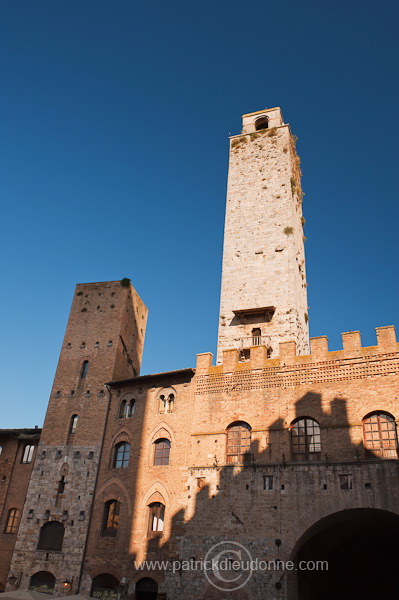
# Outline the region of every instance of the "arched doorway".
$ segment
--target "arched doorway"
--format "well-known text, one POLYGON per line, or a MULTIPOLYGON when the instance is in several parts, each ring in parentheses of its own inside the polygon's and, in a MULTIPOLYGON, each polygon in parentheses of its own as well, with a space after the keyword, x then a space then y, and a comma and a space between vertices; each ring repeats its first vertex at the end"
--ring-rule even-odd
POLYGON ((119 581, 112 574, 104 573, 97 576, 93 579, 91 591, 90 596, 97 598, 105 598, 108 600, 112 600, 117 598, 117 586, 119 585, 119 581))
POLYGON ((135 600, 156 600, 158 593, 158 585, 156 581, 151 578, 141 578, 136 584, 135 589, 135 600))
POLYGON ((375 509, 350 509, 333 514, 321 520, 308 530, 298 543, 295 558, 297 562, 297 600, 353 600, 358 598, 362 600, 390 600, 395 597, 399 588, 399 546, 397 542, 399 535, 399 516, 387 511, 375 509))
POLYGON ((55 577, 52 573, 45 571, 39 571, 31 576, 30 580, 29 589, 33 591, 44 593, 53 594, 55 586, 55 577))

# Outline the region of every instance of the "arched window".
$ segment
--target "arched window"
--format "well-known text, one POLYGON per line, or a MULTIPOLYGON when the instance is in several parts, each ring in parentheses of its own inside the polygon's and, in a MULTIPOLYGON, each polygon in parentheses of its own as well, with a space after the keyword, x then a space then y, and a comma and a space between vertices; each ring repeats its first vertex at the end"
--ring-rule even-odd
POLYGON ((15 508, 13 508, 8 511, 7 521, 5 526, 4 533, 9 534, 15 534, 17 531, 17 527, 20 513, 19 509, 15 508))
POLYGON ((29 589, 36 592, 52 594, 55 587, 55 577, 52 573, 45 571, 39 571, 33 575, 30 579, 29 589))
POLYGON ((135 407, 135 402, 134 398, 129 400, 124 400, 121 402, 119 414, 119 418, 129 418, 133 416, 135 407))
POLYGON ((268 127, 268 118, 264 116, 262 116, 255 121, 255 127, 257 131, 261 130, 269 128, 268 127))
POLYGON ((376 411, 366 416, 363 420, 363 428, 364 444, 366 452, 366 458, 396 459, 398 456, 398 443, 395 419, 391 414, 381 411, 376 411))
POLYGON ((320 427, 317 421, 311 418, 305 417, 301 417, 293 421, 290 427, 291 431, 291 445, 292 459, 296 461, 319 460, 321 456, 321 448, 320 427))
POLYGON ((251 461, 251 428, 248 423, 239 421, 231 424, 227 429, 227 464, 239 464, 246 463, 251 461))
POLYGON ((169 440, 164 438, 162 438, 155 441, 154 465, 168 465, 169 463, 170 448, 171 444, 169 440))
POLYGON ((104 507, 103 518, 102 522, 101 535, 105 537, 115 537, 117 533, 119 521, 120 509, 120 502, 116 500, 110 500, 105 503, 104 507))
POLYGON ((118 596, 117 586, 119 585, 119 581, 113 575, 106 573, 95 576, 92 583, 92 587, 90 592, 90 596, 101 599, 108 600, 116 600, 118 596))
POLYGON ((27 444, 24 448, 23 454, 21 462, 23 464, 28 464, 32 462, 33 455, 35 446, 32 444, 27 444))
POLYGON ((156 581, 151 578, 146 577, 141 579, 136 583, 135 588, 135 600, 156 600, 158 597, 158 585, 156 581))
POLYGON ((174 403, 175 397, 173 393, 168 393, 170 394, 161 394, 159 398, 160 402, 159 403, 159 412, 162 414, 172 413, 174 408, 174 403))
POLYGON ((165 507, 162 503, 158 502, 154 502, 149 505, 150 512, 149 519, 149 532, 162 532, 164 529, 164 521, 165 507))
POLYGON ((81 372, 81 377, 82 379, 86 378, 88 371, 89 365, 89 361, 85 360, 82 365, 81 372))
POLYGON ((3 448, 0 444, 0 456, 2 454, 3 448))
POLYGON ((126 442, 120 442, 115 446, 114 451, 114 455, 113 468, 127 468, 129 464, 130 450, 130 444, 126 442))
POLYGON ((70 424, 70 428, 69 433, 71 434, 75 434, 77 426, 78 420, 78 415, 74 414, 71 418, 70 424))
POLYGON ((58 521, 51 521, 46 523, 41 527, 40 532, 39 540, 37 550, 55 551, 61 551, 62 549, 64 534, 65 530, 63 524, 58 521))

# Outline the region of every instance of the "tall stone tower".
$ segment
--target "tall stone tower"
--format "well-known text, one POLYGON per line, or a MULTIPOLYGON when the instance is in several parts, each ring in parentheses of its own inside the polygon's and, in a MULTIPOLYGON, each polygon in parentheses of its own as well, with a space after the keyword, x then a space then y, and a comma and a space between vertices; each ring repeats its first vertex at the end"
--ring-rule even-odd
POLYGON ((296 341, 298 354, 309 353, 307 299, 302 207, 299 159, 295 149, 295 142, 288 124, 284 124, 280 107, 243 115, 243 134, 231 137, 226 212, 218 344, 218 364, 223 350, 235 348, 240 349, 242 361, 249 357, 249 347, 256 345, 265 345, 268 349, 268 355, 274 357, 278 355, 279 342, 296 341))
POLYGON ((19 578, 19 586, 23 589, 36 584, 35 575, 31 581, 27 573, 38 573, 37 586, 40 590, 43 583, 43 572, 55 573, 57 577, 56 593, 60 591, 60 582, 69 582, 69 593, 78 592, 81 571, 103 438, 109 409, 110 395, 104 385, 107 381, 139 376, 148 310, 127 279, 120 281, 77 285, 47 411, 22 517, 10 572, 19 578))

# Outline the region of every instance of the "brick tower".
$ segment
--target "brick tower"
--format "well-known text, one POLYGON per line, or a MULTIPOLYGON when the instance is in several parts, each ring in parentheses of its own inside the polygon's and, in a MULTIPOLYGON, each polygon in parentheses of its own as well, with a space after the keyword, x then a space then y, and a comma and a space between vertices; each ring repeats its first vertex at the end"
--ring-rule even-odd
MULTIPOLYGON (((109 394, 103 383, 111 380, 139 376, 148 310, 127 279, 120 281, 77 285, 56 373, 40 442, 23 513, 10 572, 19 579, 19 587, 26 589, 29 585, 29 577, 25 574, 51 571, 57 574, 57 592, 62 582, 69 582, 69 593, 79 590, 80 576, 102 444, 109 407, 109 394)), ((38 576, 38 588, 43 583, 38 576)))
POLYGON ((218 364, 220 364, 223 350, 235 348, 240 350, 242 360, 247 360, 250 346, 266 345, 270 356, 276 357, 280 341, 296 341, 298 354, 309 353, 306 277, 303 235, 302 197, 299 162, 289 125, 284 124, 280 107, 243 115, 243 134, 231 137, 226 212, 218 344, 218 364))

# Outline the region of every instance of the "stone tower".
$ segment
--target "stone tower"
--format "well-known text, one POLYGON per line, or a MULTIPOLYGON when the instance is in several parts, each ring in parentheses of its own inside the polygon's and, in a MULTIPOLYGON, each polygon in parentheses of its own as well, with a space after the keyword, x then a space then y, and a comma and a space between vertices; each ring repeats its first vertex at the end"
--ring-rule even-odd
POLYGON ((288 124, 284 124, 280 107, 243 115, 243 134, 231 137, 229 164, 218 343, 218 364, 220 364, 223 350, 235 348, 240 350, 242 360, 247 360, 250 346, 265 345, 269 356, 277 357, 280 342, 295 341, 299 355, 309 353, 308 317, 301 189, 299 160, 295 148, 295 142, 288 124))
POLYGON ((70 584, 69 594, 79 589, 81 571, 103 438, 109 409, 110 395, 104 384, 109 381, 139 376, 148 311, 129 281, 125 280, 111 282, 83 284, 77 285, 52 390, 23 513, 10 572, 19 577, 21 589, 27 589, 30 580, 26 573, 34 574, 49 570, 57 575, 56 591, 60 591, 61 582, 66 581, 70 584))

